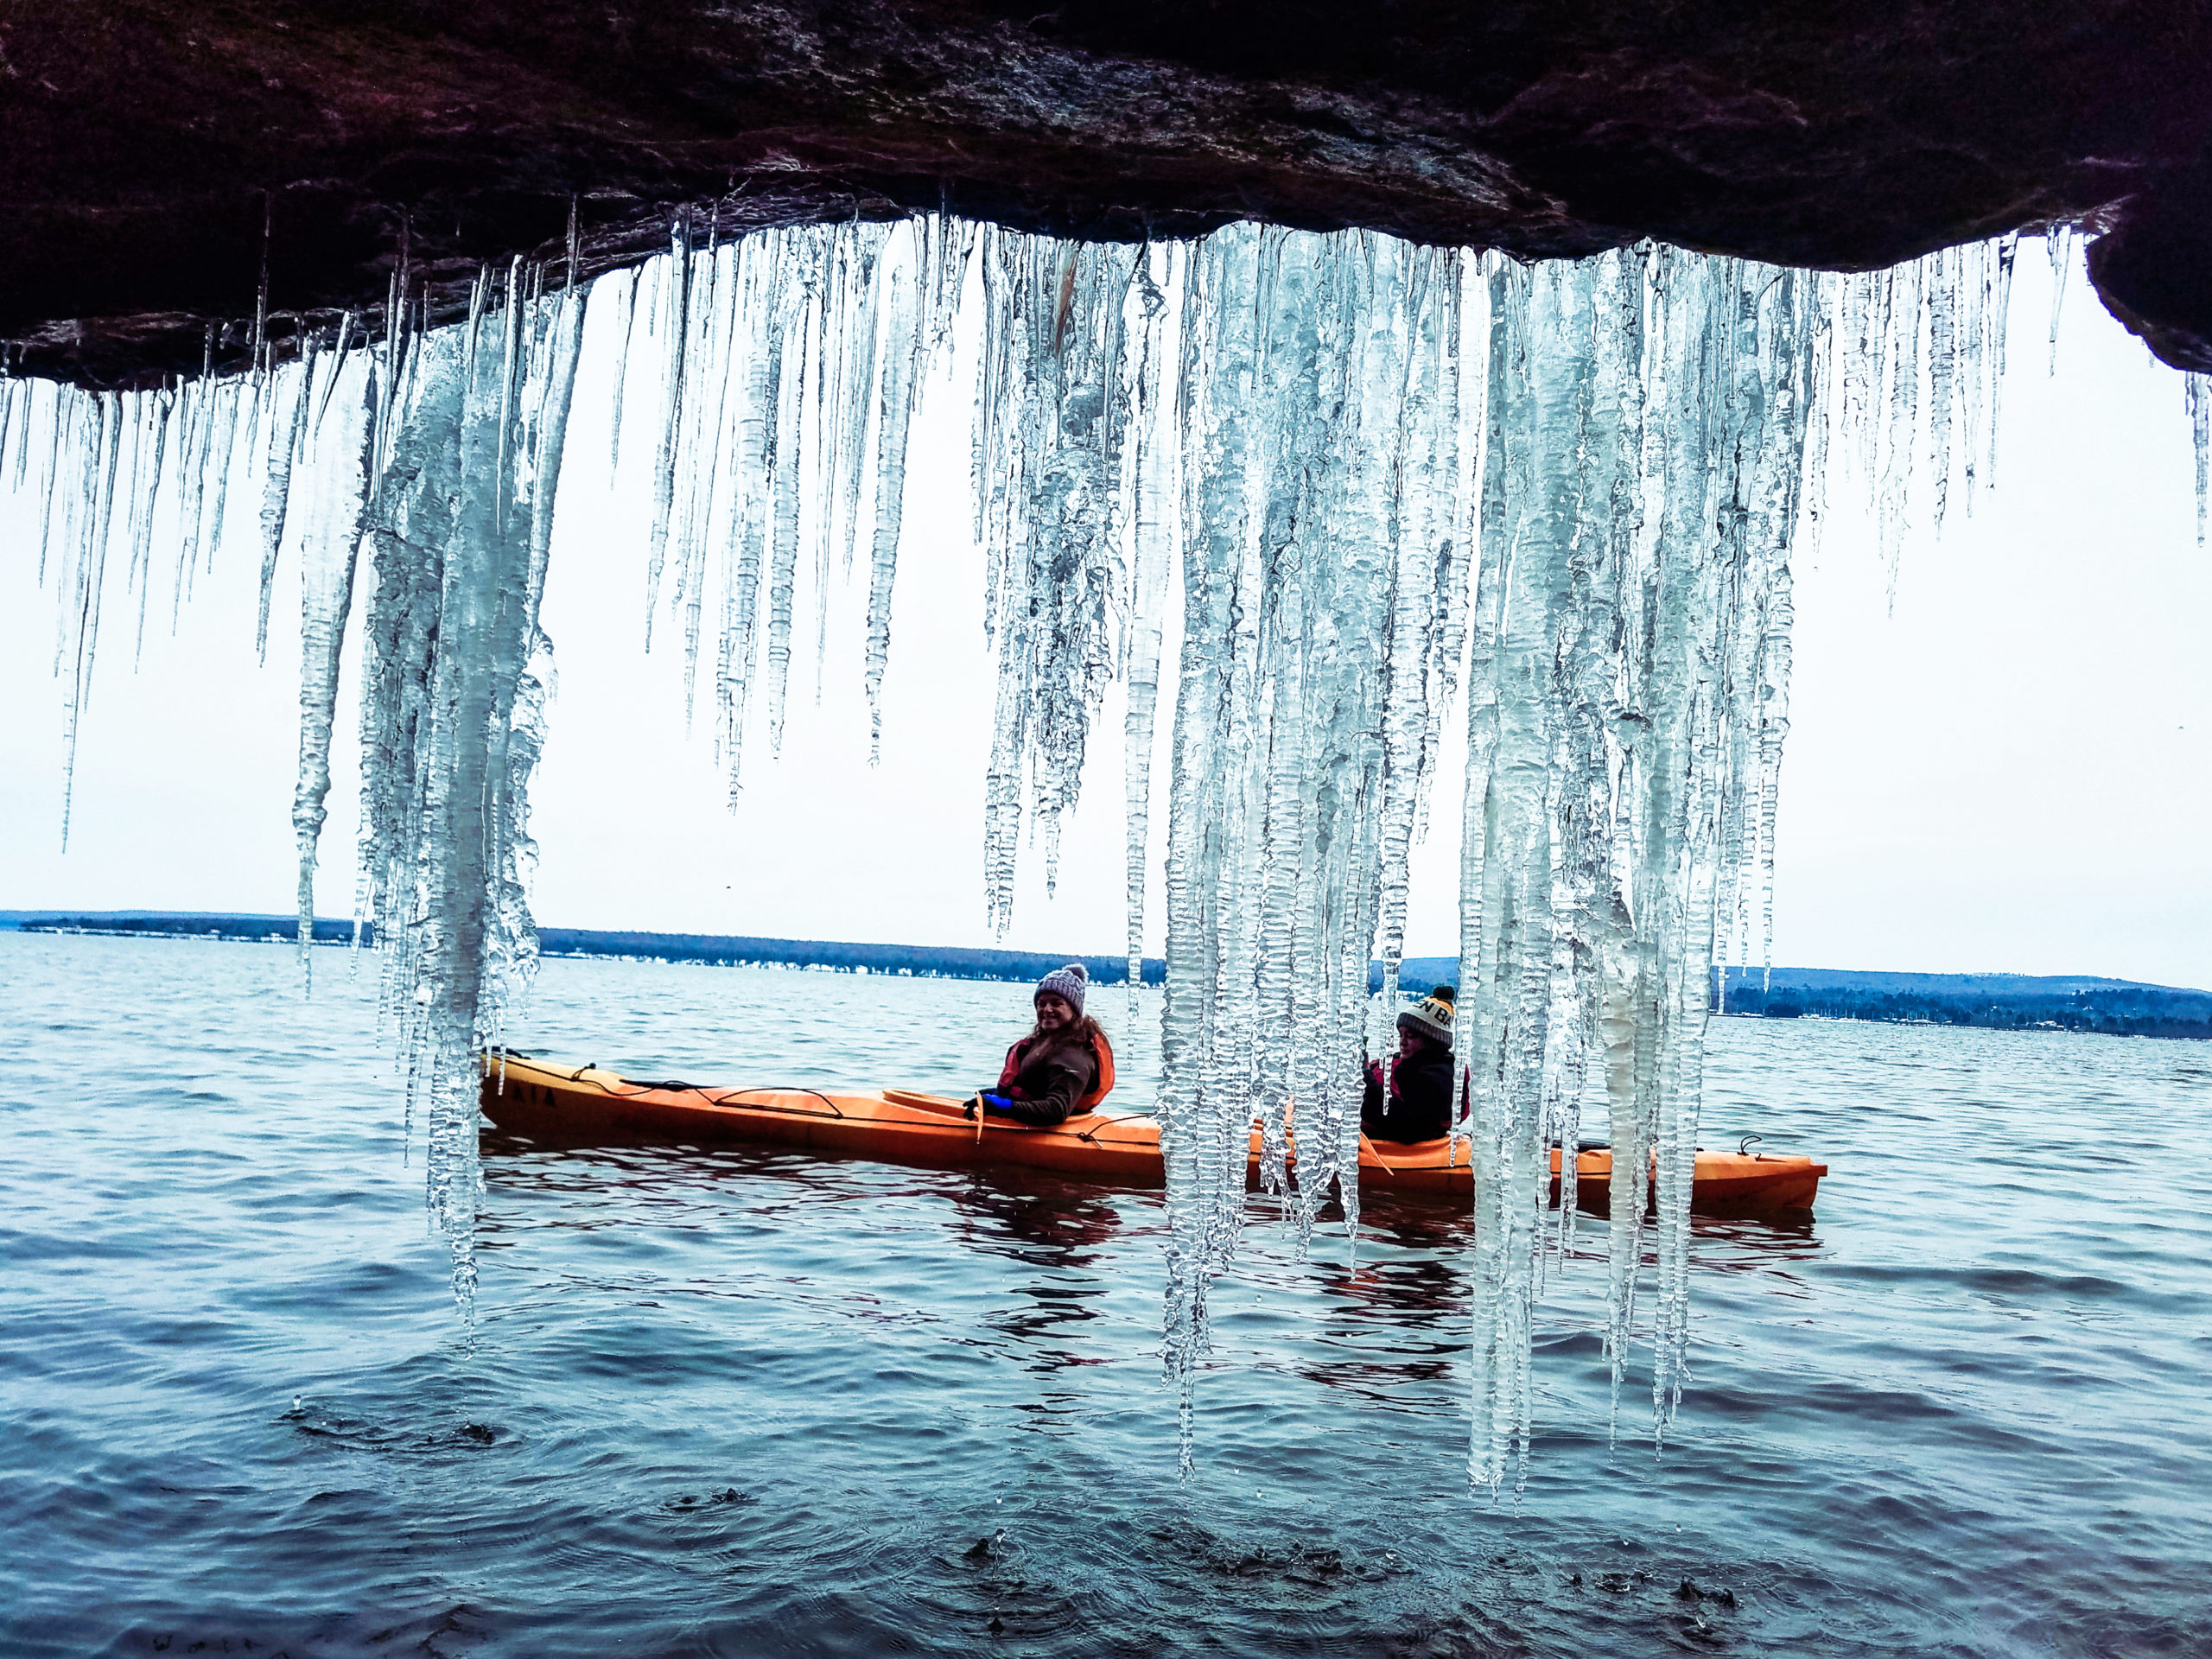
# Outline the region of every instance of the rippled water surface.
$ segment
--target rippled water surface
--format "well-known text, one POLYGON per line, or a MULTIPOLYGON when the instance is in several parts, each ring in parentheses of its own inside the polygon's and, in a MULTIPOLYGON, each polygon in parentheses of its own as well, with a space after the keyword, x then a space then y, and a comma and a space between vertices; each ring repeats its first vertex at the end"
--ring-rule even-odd
MULTIPOLYGON (((1716 1022, 1704 1122, 1710 1145, 1750 1129, 1830 1162, 1815 1220, 1792 1227, 1701 1223, 1693 1245, 1694 1378, 1664 1459, 1654 1459, 1641 1375, 1609 1447, 1594 1257, 1575 1262, 1546 1300, 1533 1474, 1518 1503, 1467 1493, 1465 1226, 1451 1214, 1376 1206, 1354 1269, 1336 1229, 1306 1262, 1262 1210, 1215 1302, 1217 1352, 1198 1389, 1197 1478, 1175 1480, 1174 1410, 1157 1363, 1163 1216, 1158 1196, 745 1152, 544 1151, 486 1137, 480 1324, 473 1345, 458 1326, 373 1023, 373 987, 321 951, 315 1000, 300 1001, 291 953, 267 946, 0 935, 0 1025, 13 1039, 0 1204, 10 1317, 0 1365, 0 1649, 9 1654, 1325 1654, 2195 1655, 2212 1650, 2212 1056, 2200 1045, 1808 1022, 1716 1022)), ((652 1077, 971 1088, 992 1076, 1027 1007, 1021 987, 556 961, 511 1032, 517 1046, 652 1077)), ((1134 1031, 1114 990, 1096 995, 1140 1096, 1153 1069, 1150 1000, 1134 1031)))

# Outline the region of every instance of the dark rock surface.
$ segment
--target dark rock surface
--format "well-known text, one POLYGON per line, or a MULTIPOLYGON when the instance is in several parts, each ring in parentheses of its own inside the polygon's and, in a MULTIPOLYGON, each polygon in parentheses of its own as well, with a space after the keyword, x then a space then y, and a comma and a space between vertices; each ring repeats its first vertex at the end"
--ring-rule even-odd
POLYGON ((2201 0, 2076 0, 2063 6, 1971 0, 1522 0, 1486 4, 1427 0, 1071 0, 1052 10, 977 0, 0 0, 0 332, 25 370, 111 385, 200 366, 244 360, 265 257, 275 339, 333 327, 341 308, 378 320, 397 261, 448 315, 483 262, 563 257, 573 199, 586 275, 665 246, 679 208, 700 237, 779 223, 942 206, 1023 226, 1109 238, 1198 232, 1239 217, 1493 245, 1526 255, 1576 254, 1645 236, 1784 263, 1866 268, 2011 228, 2081 218, 2102 232, 2091 267, 2112 308, 2171 362, 2212 369, 2212 10, 2201 0))

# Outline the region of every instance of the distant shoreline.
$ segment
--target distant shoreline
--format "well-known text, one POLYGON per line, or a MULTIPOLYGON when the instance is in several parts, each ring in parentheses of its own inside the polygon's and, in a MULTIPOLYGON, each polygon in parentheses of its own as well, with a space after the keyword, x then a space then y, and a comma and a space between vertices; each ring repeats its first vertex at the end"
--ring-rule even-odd
MULTIPOLYGON (((1082 962, 1093 984, 1126 983, 1126 957, 976 948, 944 947, 542 926, 537 931, 540 955, 702 963, 714 965, 786 967, 906 976, 1030 982, 1070 962, 1082 962)), ((296 943, 297 918, 282 915, 146 912, 0 912, 0 930, 140 938, 210 938, 248 943, 296 943)), ((350 919, 316 918, 313 940, 319 944, 350 944, 355 933, 350 919)), ((1142 983, 1164 983, 1165 964, 1160 958, 1145 958, 1142 983)), ((364 924, 363 944, 374 944, 373 925, 364 924)))
MULTIPOLYGON (((2012 1030, 2052 1029, 2200 1040, 2212 1039, 2212 992, 2092 976, 1920 974, 1892 971, 1782 968, 1769 970, 1731 967, 1714 975, 1715 990, 1726 981, 1725 1014, 1733 1017, 1842 1019, 2012 1030)), ((1006 982, 1030 982, 1065 963, 1080 960, 1096 985, 1126 983, 1127 958, 1096 955, 629 931, 548 928, 538 929, 541 954, 550 957, 596 957, 1006 982)), ((294 943, 297 919, 274 914, 0 910, 0 930, 135 938, 209 938, 247 943, 294 943)), ((1401 988, 1415 995, 1456 979, 1457 960, 1415 957, 1401 964, 1401 988)), ((351 921, 318 917, 313 934, 318 944, 348 944, 354 935, 351 921)), ((1159 986, 1166 977, 1163 960, 1148 957, 1142 962, 1142 983, 1159 986)), ((1370 988, 1380 989, 1380 963, 1370 969, 1370 988)))

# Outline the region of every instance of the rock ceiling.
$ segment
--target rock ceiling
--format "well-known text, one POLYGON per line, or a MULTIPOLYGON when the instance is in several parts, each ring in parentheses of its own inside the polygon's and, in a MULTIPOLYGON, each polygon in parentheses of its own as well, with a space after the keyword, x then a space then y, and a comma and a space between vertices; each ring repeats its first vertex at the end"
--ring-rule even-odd
POLYGON ((666 246, 679 214, 700 238, 766 225, 939 207, 1023 226, 1107 238, 1194 232, 1242 217, 1319 229, 1354 226, 1536 256, 1580 253, 1648 236, 1782 263, 1863 269, 2010 229, 2077 219, 2095 232, 2090 268, 2108 306, 2171 363, 2212 371, 2212 12, 2199 0, 2006 4, 1992 0, 1529 0, 1455 4, 1440 0, 1071 0, 1050 10, 976 0, 305 0, 254 5, 196 0, 0 0, 0 332, 20 369, 108 385, 201 366, 244 361, 265 267, 274 338, 380 311, 398 259, 449 315, 483 264, 566 256, 572 203, 587 275, 666 246))

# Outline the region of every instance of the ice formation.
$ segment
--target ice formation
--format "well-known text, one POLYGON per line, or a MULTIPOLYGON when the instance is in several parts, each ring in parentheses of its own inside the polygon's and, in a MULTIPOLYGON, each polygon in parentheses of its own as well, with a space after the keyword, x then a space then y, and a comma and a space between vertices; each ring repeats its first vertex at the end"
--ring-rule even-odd
POLYGON ((527 785, 541 742, 551 648, 537 623, 584 307, 581 291, 533 296, 518 266, 486 290, 467 327, 416 335, 393 387, 395 438, 363 524, 377 571, 365 626, 362 873, 383 964, 383 1009, 394 1020, 412 1102, 426 1102, 429 1198, 452 1244, 454 1288, 465 1308, 474 1307, 478 1047, 494 1039, 508 987, 534 963, 536 942, 526 906, 527 785))
POLYGON ((506 988, 535 953, 522 882, 529 854, 524 787, 536 757, 550 656, 536 622, 585 296, 541 294, 542 274, 518 264, 481 277, 467 326, 428 332, 399 325, 370 346, 344 321, 334 346, 278 365, 259 346, 249 374, 149 391, 85 394, 15 378, 0 379, 0 468, 28 473, 36 435, 46 512, 41 561, 57 552, 66 753, 70 761, 89 699, 106 560, 118 546, 143 608, 153 582, 156 520, 175 540, 175 604, 221 544, 226 499, 240 461, 258 489, 262 599, 257 648, 265 652, 270 597, 283 549, 296 547, 302 594, 300 766, 291 814, 299 847, 299 940, 311 938, 314 870, 325 809, 343 637, 365 538, 376 568, 364 671, 365 831, 361 854, 364 909, 374 914, 385 968, 383 1007, 394 1024, 413 1103, 428 1103, 429 1200, 452 1244, 454 1287, 466 1307, 473 1297, 477 1045, 493 1034, 506 988))
POLYGON ((1167 842, 1167 970, 1160 1109, 1173 1219, 1166 1357, 1185 1401, 1205 1343, 1206 1287, 1232 1252, 1243 1221, 1249 1136, 1258 1119, 1262 1183, 1285 1193, 1302 1230, 1334 1192, 1354 1228, 1370 963, 1380 926, 1389 973, 1402 927, 1403 865, 1427 754, 1428 699, 1466 561, 1461 336, 1476 270, 1473 256, 1355 234, 1328 238, 1243 226, 1211 236, 1192 256, 1182 321, 1184 620, 1167 842))
POLYGON ((771 230, 696 247, 680 222, 671 253, 637 275, 604 280, 601 287, 622 295, 626 315, 615 373, 617 467, 622 449, 621 408, 632 407, 639 290, 647 295, 643 328, 659 341, 653 511, 649 535, 646 639, 649 649, 664 582, 681 625, 689 708, 713 583, 720 588, 714 674, 717 739, 734 805, 741 778, 742 741, 755 690, 764 690, 772 749, 779 747, 793 645, 800 557, 810 524, 817 604, 838 553, 849 570, 871 504, 867 689, 874 709, 889 649, 890 599, 901 518, 906 435, 927 366, 946 349, 970 226, 931 218, 891 226, 861 222, 771 230))
MULTIPOLYGON (((1128 956, 1139 971, 1166 606, 1179 575, 1182 611, 1167 804, 1163 1119, 1173 1221, 1165 1353, 1186 1415, 1206 1340, 1205 1299, 1244 1225, 1249 1150, 1302 1236, 1333 1198, 1356 1232, 1363 1054, 1386 1046, 1405 931, 1409 849, 1426 821, 1446 721, 1465 691, 1460 1007, 1471 1110, 1458 1141, 1476 1171, 1474 1478, 1495 1492, 1527 1460, 1532 1308, 1575 1227, 1571 1152, 1563 1204, 1548 1210, 1548 1159, 1602 1115, 1616 1149, 1606 1338, 1618 1389, 1637 1332, 1650 1332, 1655 1415, 1662 1434, 1685 1376, 1687 1207, 1709 974, 1770 931, 1775 792, 1787 720, 1792 545, 1820 531, 1828 472, 1840 467, 1873 503, 1891 569, 1917 512, 1935 528, 1993 466, 2014 238, 1841 278, 1646 247, 1557 264, 1242 225, 1192 244, 1095 245, 933 217, 721 235, 714 218, 681 215, 665 257, 598 285, 615 337, 613 468, 650 457, 645 638, 672 624, 692 687, 711 631, 715 733, 734 803, 753 702, 779 743, 796 641, 824 639, 824 594, 866 544, 865 689, 878 741, 910 430, 934 373, 971 366, 973 501, 999 684, 984 795, 986 912, 1004 926, 1026 832, 1041 829, 1047 883, 1109 683, 1124 681, 1128 956)), ((586 298, 520 263, 480 276, 465 323, 426 330, 402 252, 383 315, 278 365, 257 321, 252 372, 145 393, 84 394, 0 377, 0 472, 48 503, 38 557, 60 597, 56 659, 72 751, 91 688, 105 562, 116 541, 144 610, 162 524, 175 550, 175 605, 218 545, 234 474, 257 482, 263 610, 287 549, 301 569, 300 928, 308 938, 342 641, 362 548, 373 563, 365 649, 363 885, 410 1091, 428 1104, 430 1199, 452 1239, 456 1292, 472 1289, 476 1056, 531 954, 525 801, 551 664, 537 619, 586 298)), ((2212 389, 2190 379, 2202 519, 2212 389)))
POLYGON ((1679 1392, 1685 1330, 1687 1215, 1708 982, 1744 849, 1771 842, 1758 817, 1785 720, 1789 543, 1796 526, 1822 308, 1815 276, 1661 251, 1500 272, 1494 281, 1491 423, 1472 664, 1461 897, 1463 1050, 1473 1074, 1478 1346, 1487 1351, 1476 1393, 1472 1471, 1493 1487, 1527 1456, 1529 1323, 1552 1148, 1575 1146, 1586 1109, 1605 1109, 1613 1148, 1607 1344, 1618 1387, 1630 1338, 1649 1166, 1657 1205, 1653 1391, 1662 1423, 1679 1392))
POLYGON ((311 975, 315 869, 330 782, 329 750, 339 693, 344 631, 353 602, 364 513, 375 470, 376 367, 368 352, 330 354, 323 363, 326 383, 316 400, 313 359, 289 379, 295 382, 289 423, 271 422, 277 449, 265 472, 261 641, 264 648, 269 595, 289 504, 291 456, 298 452, 311 478, 307 521, 299 539, 302 604, 299 766, 291 814, 297 850, 297 936, 302 976, 311 975))
POLYGON ((2208 506, 2212 505, 2212 375, 2191 373, 2184 376, 2185 408, 2191 425, 2194 450, 2197 542, 2201 548, 2207 541, 2208 506))

